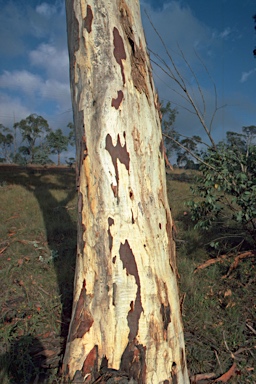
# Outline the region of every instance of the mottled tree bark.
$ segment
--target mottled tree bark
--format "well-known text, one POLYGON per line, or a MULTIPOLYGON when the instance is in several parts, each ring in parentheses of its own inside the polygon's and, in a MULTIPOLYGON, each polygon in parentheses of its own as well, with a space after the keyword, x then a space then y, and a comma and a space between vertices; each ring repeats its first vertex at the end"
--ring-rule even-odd
POLYGON ((77 145, 77 176, 79 200, 78 244, 74 299, 72 316, 63 365, 63 370, 69 378, 83 377, 85 381, 91 383, 98 378, 100 367, 122 370, 137 383, 188 383, 183 334, 176 277, 175 246, 172 236, 172 219, 167 199, 163 145, 160 123, 158 99, 155 92, 140 16, 139 0, 66 0, 69 51, 70 57, 72 96, 77 145))

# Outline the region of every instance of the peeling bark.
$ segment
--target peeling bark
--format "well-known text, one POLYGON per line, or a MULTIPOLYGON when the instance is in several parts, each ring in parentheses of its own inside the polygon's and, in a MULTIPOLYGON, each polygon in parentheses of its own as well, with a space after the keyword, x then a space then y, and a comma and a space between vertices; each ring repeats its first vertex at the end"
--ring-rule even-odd
POLYGON ((142 28, 138 1, 120 0, 66 0, 68 34, 72 96, 77 145, 78 228, 77 262, 74 286, 73 311, 63 364, 63 370, 69 379, 81 380, 87 383, 102 383, 112 376, 114 382, 132 379, 139 384, 188 383, 178 291, 174 241, 172 237, 172 218, 167 198, 164 161, 158 101, 154 88, 149 60, 142 28))

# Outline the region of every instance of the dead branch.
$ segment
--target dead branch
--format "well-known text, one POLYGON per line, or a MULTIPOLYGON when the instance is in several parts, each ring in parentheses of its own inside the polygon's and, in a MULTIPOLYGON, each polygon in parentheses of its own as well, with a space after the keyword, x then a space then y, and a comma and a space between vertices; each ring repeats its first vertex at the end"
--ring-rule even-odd
POLYGON ((195 268, 194 273, 198 272, 198 270, 201 270, 206 268, 212 265, 217 263, 222 262, 227 259, 233 257, 235 257, 235 259, 233 263, 231 265, 228 272, 225 276, 222 277, 223 279, 228 277, 232 271, 233 270, 236 268, 241 260, 250 257, 254 257, 256 256, 256 252, 254 251, 249 251, 238 254, 236 257, 234 254, 226 254, 216 257, 218 258, 213 258, 208 260, 202 264, 196 267, 196 270, 195 268))

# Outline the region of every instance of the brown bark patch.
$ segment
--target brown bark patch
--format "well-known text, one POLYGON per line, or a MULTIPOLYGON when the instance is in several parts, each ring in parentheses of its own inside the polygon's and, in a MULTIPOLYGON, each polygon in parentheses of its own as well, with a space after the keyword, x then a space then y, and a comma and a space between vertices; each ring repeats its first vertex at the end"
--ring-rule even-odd
MULTIPOLYGON (((174 241, 174 237, 173 234, 174 228, 171 216, 170 209, 169 211, 167 207, 166 209, 166 233, 167 231, 169 241, 174 241)), ((176 262, 176 257, 175 248, 172 243, 171 245, 170 243, 170 249, 169 256, 171 270, 174 271, 177 277, 178 277, 178 272, 176 262)))
POLYGON ((136 340, 131 342, 129 342, 122 356, 120 368, 128 374, 129 378, 133 378, 138 383, 142 384, 146 384, 146 364, 145 360, 146 356, 146 347, 141 344, 136 344, 136 340))
POLYGON ((130 341, 134 340, 138 333, 139 323, 140 316, 143 310, 141 300, 141 288, 139 276, 137 266, 134 255, 131 249, 127 240, 126 239, 125 244, 121 244, 119 250, 120 258, 123 264, 123 268, 126 269, 127 275, 133 275, 135 279, 137 286, 137 290, 135 302, 130 306, 130 310, 127 317, 128 327, 129 325, 130 332, 128 337, 130 341))
POLYGON ((186 365, 186 361, 185 352, 184 348, 180 348, 181 358, 181 367, 183 374, 185 371, 187 366, 186 365))
POLYGON ((109 245, 109 249, 111 253, 113 242, 113 238, 110 231, 110 226, 114 224, 114 220, 113 219, 109 217, 108 220, 108 229, 109 245))
MULTIPOLYGON (((94 346, 87 356, 84 362, 82 369, 82 374, 83 378, 86 374, 90 374, 90 379, 94 379, 95 374, 97 370, 98 349, 98 347, 96 346, 94 346)), ((88 381, 88 376, 87 379, 88 381)))
POLYGON ((113 35, 114 41, 113 39, 114 49, 114 56, 116 60, 116 62, 120 65, 123 83, 123 86, 125 83, 125 78, 124 69, 122 61, 126 59, 126 55, 124 45, 123 40, 119 33, 118 29, 115 27, 114 27, 113 31, 113 35))
MULTIPOLYGON (((133 30, 133 20, 129 9, 125 2, 121 0, 119 6, 121 17, 121 22, 127 38, 129 43, 131 47, 131 53, 130 57, 131 61, 131 73, 133 81, 135 87, 140 93, 144 92, 149 100, 149 93, 146 80, 147 76, 148 76, 149 68, 147 68, 147 55, 143 48, 141 42, 138 47, 136 43, 133 30)), ((150 73, 149 79, 152 75, 150 73)))
MULTIPOLYGON (((76 19, 75 14, 76 13, 72 12, 72 27, 73 37, 72 41, 74 42, 74 54, 77 50, 78 51, 80 45, 79 28, 79 22, 77 18, 76 19)), ((73 62, 74 64, 76 60, 75 58, 75 54, 73 58, 73 62)))
POLYGON ((158 112, 158 114, 161 122, 162 120, 161 105, 161 103, 160 103, 158 94, 156 92, 154 100, 155 107, 158 112))
POLYGON ((133 41, 134 45, 134 54, 131 61, 132 75, 133 82, 135 87, 141 94, 143 91, 149 100, 149 93, 146 81, 147 74, 146 63, 146 55, 144 51, 143 50, 142 44, 141 43, 139 48, 133 41))
POLYGON ((83 254, 83 252, 85 245, 85 241, 83 240, 83 236, 86 229, 84 224, 82 221, 83 202, 83 196, 81 192, 78 192, 78 242, 77 247, 79 251, 78 254, 83 254))
POLYGON ((160 151, 162 157, 164 154, 164 146, 163 139, 161 139, 159 147, 159 151, 160 151))
POLYGON ((132 224, 136 223, 135 222, 133 214, 133 211, 131 209, 132 219, 132 224))
POLYGON ((177 365, 174 361, 172 364, 171 375, 172 379, 172 383, 174 384, 178 384, 177 369, 177 365))
POLYGON ((117 93, 118 95, 116 99, 113 98, 112 101, 111 106, 115 108, 117 111, 120 106, 123 99, 123 93, 120 89, 117 93))
POLYGON ((90 329, 94 321, 94 320, 89 311, 87 311, 85 307, 86 303, 86 286, 85 279, 83 283, 83 284, 78 301, 76 307, 74 317, 71 328, 70 332, 69 339, 70 342, 77 338, 82 338, 90 329))
POLYGON ((113 192, 115 198, 116 198, 118 194, 117 187, 118 186, 116 186, 112 184, 111 183, 111 188, 113 192))
POLYGON ((161 306, 160 311, 162 318, 164 326, 164 330, 168 331, 167 330, 168 326, 171 321, 171 311, 169 303, 168 304, 167 306, 162 303, 161 306))
POLYGON ((119 180, 117 164, 117 160, 118 158, 120 162, 125 165, 126 168, 129 172, 129 168, 130 158, 128 150, 127 152, 126 143, 122 146, 120 141, 120 137, 118 134, 118 138, 116 146, 114 146, 112 140, 112 138, 109 133, 106 137, 106 149, 109 153, 112 159, 113 164, 115 169, 117 184, 119 180))
POLYGON ((85 18, 84 19, 84 26, 88 33, 90 33, 92 29, 92 25, 93 15, 92 10, 90 5, 87 5, 87 13, 85 18))

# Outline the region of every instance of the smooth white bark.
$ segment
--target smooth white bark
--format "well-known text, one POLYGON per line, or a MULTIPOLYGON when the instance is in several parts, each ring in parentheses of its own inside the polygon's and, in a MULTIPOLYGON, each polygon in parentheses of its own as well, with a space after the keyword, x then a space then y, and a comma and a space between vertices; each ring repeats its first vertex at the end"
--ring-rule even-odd
POLYGON ((66 0, 73 106, 77 139, 79 208, 78 249, 73 310, 63 367, 69 377, 73 378, 77 370, 90 382, 95 378, 103 360, 111 368, 124 370, 139 383, 188 383, 182 326, 176 277, 175 246, 172 236, 172 219, 167 199, 164 161, 158 102, 153 83, 140 16, 139 1, 129 0, 87 0, 66 0))

